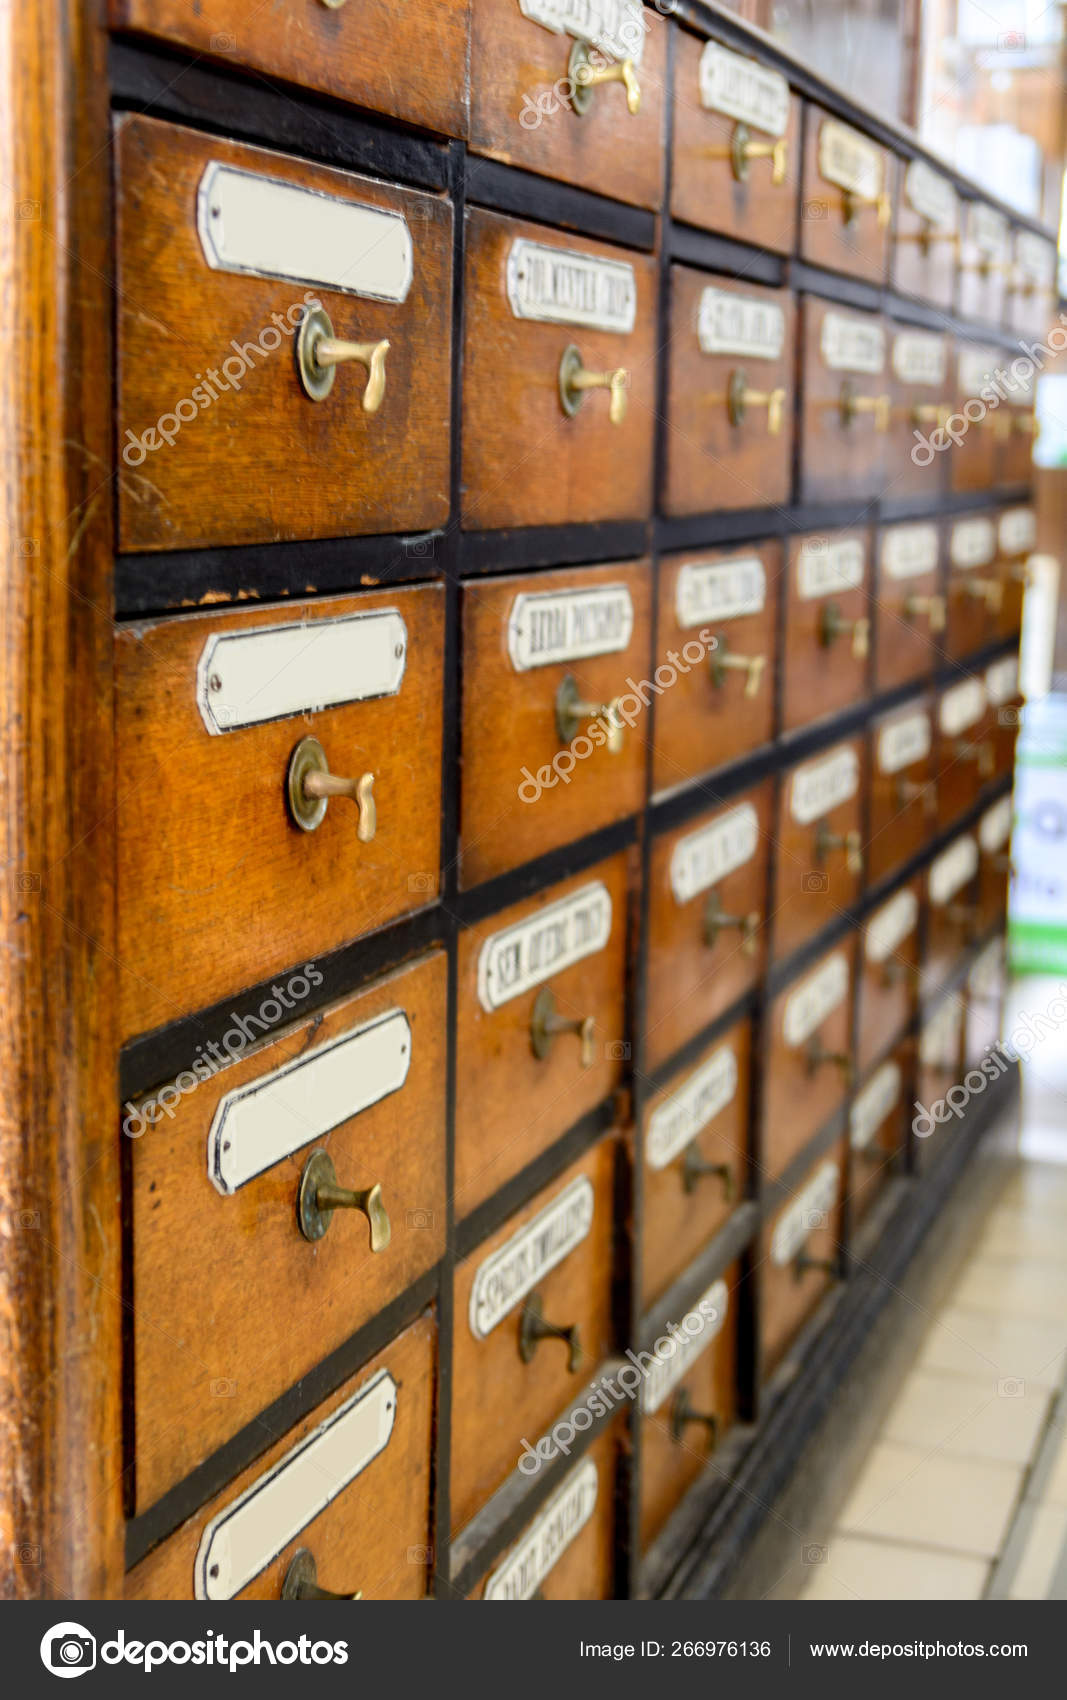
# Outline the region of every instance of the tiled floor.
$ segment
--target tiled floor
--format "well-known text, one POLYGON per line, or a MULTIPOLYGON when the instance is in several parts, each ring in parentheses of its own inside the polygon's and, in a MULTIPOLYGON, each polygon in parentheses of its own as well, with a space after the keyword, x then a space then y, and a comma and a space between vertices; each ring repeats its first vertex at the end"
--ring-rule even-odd
MULTIPOLYGON (((869 1446, 854 1463, 823 1544, 809 1545, 806 1575, 786 1577, 769 1592, 806 1599, 1067 1598, 1067 1151, 1067 1027, 1044 1036, 1025 1068, 1022 1129, 1017 1150, 1001 1156, 981 1214, 969 1228, 965 1256, 930 1316, 869 1446)), ((1004 1031, 1024 1012, 1037 1013, 1062 991, 1059 981, 1027 980, 1015 985, 1004 1031)))

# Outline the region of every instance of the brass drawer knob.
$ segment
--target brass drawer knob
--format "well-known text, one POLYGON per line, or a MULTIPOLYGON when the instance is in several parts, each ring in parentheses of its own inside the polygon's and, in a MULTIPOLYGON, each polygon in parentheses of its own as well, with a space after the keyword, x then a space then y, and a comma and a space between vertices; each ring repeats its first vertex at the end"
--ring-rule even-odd
POLYGON ((875 209, 877 226, 881 229, 887 229, 891 221, 891 202, 887 192, 883 191, 876 195, 864 195, 847 188, 841 191, 842 218, 845 224, 850 225, 854 223, 863 209, 870 208, 875 209))
POLYGON ((899 959, 885 961, 882 970, 882 980, 887 989, 903 985, 911 989, 917 978, 917 969, 915 964, 899 959))
POLYGON ((826 1049, 817 1035, 809 1044, 805 1054, 806 1068, 809 1075, 816 1073, 819 1068, 827 1064, 832 1065, 840 1070, 847 1084, 851 1084, 854 1076, 854 1067, 850 1054, 843 1052, 833 1052, 826 1049))
POLYGON ((358 812, 357 839, 368 844, 375 838, 377 826, 376 804, 373 792, 374 775, 366 772, 357 779, 344 778, 330 772, 324 749, 314 737, 306 737, 297 744, 290 758, 287 780, 287 792, 290 811, 295 823, 305 831, 314 831, 324 819, 330 797, 348 798, 355 802, 358 812))
POLYGON ((543 987, 536 998, 531 1019, 531 1043, 535 1056, 540 1060, 546 1060, 550 1054, 555 1037, 561 1034, 573 1033, 579 1037, 581 1063, 584 1068, 592 1066, 595 1025, 593 1017, 569 1018, 558 1013, 554 995, 549 987, 543 987))
POLYGON ((612 425, 622 424, 626 413, 629 372, 624 368, 598 372, 584 368, 580 351, 573 343, 565 349, 561 358, 558 380, 560 398, 564 413, 569 417, 575 417, 589 390, 604 389, 610 391, 609 420, 612 425))
POLYGON ((568 674, 557 689, 555 704, 557 730, 561 743, 568 744, 592 721, 601 721, 607 733, 607 749, 614 754, 620 753, 623 746, 623 724, 619 717, 619 697, 603 704, 585 701, 574 678, 568 674))
POLYGON ((307 1548, 301 1548, 294 1555, 287 1569, 280 1596, 283 1601, 306 1600, 358 1601, 363 1597, 361 1591, 347 1594, 333 1592, 319 1587, 317 1579, 317 1565, 313 1555, 307 1548))
POLYGON ((725 637, 719 636, 710 654, 710 673, 713 686, 717 689, 724 688, 728 671, 739 671, 745 674, 744 696, 750 700, 758 694, 766 665, 766 655, 744 656, 730 651, 725 637))
POLYGON ((334 384, 337 365, 354 360, 367 368, 368 376, 362 399, 362 409, 369 414, 377 413, 384 399, 386 384, 385 359, 390 347, 389 341, 357 342, 337 339, 329 316, 322 307, 314 307, 304 314, 295 343, 297 369, 305 392, 313 401, 323 401, 330 393, 334 384))
POLYGON ((596 66, 592 62, 590 45, 576 40, 570 52, 568 67, 571 105, 578 116, 584 116, 592 106, 594 88, 612 83, 620 83, 625 87, 627 109, 632 116, 639 114, 641 103, 641 91, 631 58, 596 66))
POLYGON ((831 401, 826 405, 837 408, 842 425, 847 428, 862 414, 872 414, 876 432, 885 433, 889 429, 891 414, 891 398, 888 393, 872 395, 861 393, 850 379, 842 383, 836 403, 831 401))
POLYGON ((568 1349, 567 1369, 570 1374, 576 1374, 582 1361, 582 1350, 578 1325, 558 1325, 546 1321, 543 1316, 543 1302, 540 1295, 535 1293, 526 1300, 521 1314, 519 1333, 519 1352, 523 1363, 529 1364, 535 1355, 541 1342, 546 1340, 557 1339, 565 1343, 568 1349))
POLYGON ((947 242, 957 251, 960 246, 960 233, 956 230, 936 229, 928 218, 921 217, 920 228, 913 232, 898 232, 897 238, 898 242, 915 242, 924 258, 928 257, 934 243, 947 242))
POLYGON ((937 594, 922 595, 914 594, 908 596, 904 604, 904 612, 907 619, 914 620, 922 616, 928 618, 931 632, 938 633, 945 631, 947 610, 944 596, 937 594))
POLYGON ((821 1259, 810 1256, 805 1250, 801 1250, 795 1259, 793 1265, 794 1279, 798 1284, 809 1271, 820 1271, 836 1278, 838 1274, 838 1263, 836 1258, 821 1259))
POLYGON ((845 852, 847 869, 853 876, 859 876, 863 870, 862 843, 861 836, 858 830, 852 829, 843 834, 830 831, 824 824, 820 824, 816 830, 815 841, 815 857, 817 862, 821 864, 831 852, 841 850, 845 852))
POLYGON ((709 1162, 703 1156, 695 1139, 685 1150, 682 1167, 683 1190, 688 1195, 694 1192, 703 1178, 717 1177, 721 1180, 724 1200, 728 1203, 733 1203, 735 1195, 735 1186, 733 1170, 730 1164, 709 1162))
POLYGON ((720 1424, 717 1414, 698 1412, 692 1405, 688 1391, 684 1388, 679 1390, 672 1401, 670 1415, 670 1430, 672 1441, 677 1444, 681 1442, 686 1428, 693 1425, 700 1425, 706 1429, 710 1451, 717 1445, 720 1424))
POLYGON ((729 929, 738 929, 742 936, 741 948, 745 955, 752 957, 756 952, 761 916, 756 910, 743 915, 733 915, 724 911, 717 891, 713 889, 709 894, 704 911, 704 943, 711 949, 717 944, 720 932, 729 929))
POLYGON ((769 391, 761 391, 749 388, 746 370, 738 368, 731 373, 725 398, 730 424, 739 428, 744 422, 748 409, 765 407, 767 411, 767 427, 769 436, 780 435, 783 421, 786 392, 784 388, 776 388, 769 391))
POLYGON ((948 405, 935 403, 916 403, 899 411, 913 424, 933 423, 945 428, 953 410, 948 405))
POLYGON ((954 744, 955 759, 959 761, 972 761, 976 763, 979 775, 984 780, 992 777, 996 768, 994 746, 990 740, 984 739, 973 742, 961 739, 954 744))
POLYGON ((860 661, 867 659, 869 653, 870 621, 866 616, 850 620, 844 618, 837 603, 832 601, 825 604, 821 611, 819 627, 819 642, 824 647, 831 647, 840 636, 850 633, 852 638, 851 652, 853 659, 860 661))
POLYGON ((328 1230, 334 1211, 341 1209, 355 1209, 364 1214, 369 1225, 371 1253, 379 1253, 388 1248, 391 1238, 391 1224, 382 1200, 381 1185, 376 1183, 368 1189, 350 1190, 339 1187, 333 1161, 325 1150, 319 1149, 308 1158, 302 1174, 298 1197, 298 1219, 301 1231, 310 1242, 320 1240, 328 1230))
POLYGON ((771 184, 779 187, 785 182, 788 168, 788 140, 784 137, 769 141, 754 141, 748 126, 740 121, 735 124, 729 146, 714 146, 702 150, 706 158, 729 158, 735 181, 746 182, 749 177, 751 160, 768 158, 771 163, 771 184))
POLYGON ((963 590, 965 595, 974 600, 984 601, 989 612, 995 614, 1000 612, 1003 600, 1003 585, 1000 579, 968 576, 964 581, 963 590))

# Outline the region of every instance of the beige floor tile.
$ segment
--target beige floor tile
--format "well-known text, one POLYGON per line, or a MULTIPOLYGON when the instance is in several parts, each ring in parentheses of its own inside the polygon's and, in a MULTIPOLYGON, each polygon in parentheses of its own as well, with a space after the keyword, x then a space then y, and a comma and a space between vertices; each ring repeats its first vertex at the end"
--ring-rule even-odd
POLYGON ((1035 1513, 1025 1549, 1009 1590, 1009 1599, 1043 1599, 1049 1597, 1049 1591, 1061 1555, 1067 1542, 1067 1508, 1042 1505, 1035 1513))
POLYGON ((998 1206, 988 1217, 974 1246, 974 1257, 980 1260, 988 1258, 1012 1258, 1027 1261, 1067 1263, 1067 1236, 1062 1215, 1049 1216, 1030 1212, 1025 1206, 998 1206))
POLYGON ((1054 1322, 1067 1316, 1067 1265, 1051 1263, 1021 1262, 1011 1259, 986 1259, 969 1263, 947 1300, 951 1306, 993 1314, 1044 1319, 1054 1322))
POLYGON ((1008 1465, 880 1442, 873 1449, 839 1520, 840 1529, 859 1536, 884 1538, 992 1558, 997 1553, 1005 1535, 1022 1479, 1022 1471, 1008 1465))
POLYGON ((994 1376, 974 1380, 922 1370, 911 1371, 884 1424, 883 1439, 925 1450, 937 1446, 955 1455, 977 1457, 1022 1465, 1029 1461, 1046 1418, 1051 1396, 1048 1390, 1011 1382, 1007 1388, 994 1376))
POLYGON ((800 1597, 807 1600, 959 1600, 980 1598, 987 1579, 989 1565, 981 1559, 888 1541, 867 1540, 835 1532, 827 1544, 825 1560, 811 1566, 811 1576, 800 1597))
POLYGON ((998 1200, 998 1204, 1013 1205, 1024 1205, 1035 1214, 1061 1214, 1067 1202, 1067 1165, 1031 1162, 1020 1164, 1019 1169, 1007 1182, 998 1200))
POLYGON ((922 1343, 918 1357, 922 1367, 978 1379, 991 1375, 995 1379, 1012 1379, 1049 1388, 1059 1388, 1067 1368, 1067 1316, 1058 1322, 1017 1316, 995 1315, 947 1306, 937 1313, 922 1343))
POLYGON ((1058 1452, 1042 1497, 1042 1502, 1067 1508, 1067 1431, 1061 1439, 1058 1452))

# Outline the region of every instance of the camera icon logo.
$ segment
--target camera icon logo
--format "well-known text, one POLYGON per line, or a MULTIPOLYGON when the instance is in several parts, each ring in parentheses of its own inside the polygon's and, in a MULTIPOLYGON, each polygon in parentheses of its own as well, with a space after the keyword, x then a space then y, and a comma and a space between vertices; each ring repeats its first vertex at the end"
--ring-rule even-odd
POLYGON ((43 1665, 56 1676, 67 1680, 81 1675, 96 1667, 96 1641, 92 1634, 80 1624, 73 1622, 62 1622, 52 1627, 42 1638, 40 1649, 43 1665))
POLYGON ((804 874, 801 881, 802 889, 805 895, 824 894, 828 891, 829 882, 826 873, 812 869, 804 874))

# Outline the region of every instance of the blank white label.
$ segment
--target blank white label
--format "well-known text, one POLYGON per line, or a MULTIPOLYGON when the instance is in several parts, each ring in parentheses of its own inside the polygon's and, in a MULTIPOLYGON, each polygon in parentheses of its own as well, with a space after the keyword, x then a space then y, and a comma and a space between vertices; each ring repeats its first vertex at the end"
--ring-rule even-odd
POLYGON ((701 1298, 676 1327, 671 1328, 667 1337, 675 1349, 669 1354, 652 1351, 653 1364, 647 1368, 640 1400, 642 1412, 647 1415, 656 1412, 688 1373, 696 1361, 721 1331, 728 1315, 729 1292, 725 1281, 720 1277, 709 1287, 701 1298))
POLYGON ((775 302, 707 286, 702 292, 698 312, 698 341, 702 352, 708 355, 728 355, 752 359, 778 360, 782 352, 785 334, 785 316, 782 308, 775 302))
POLYGON ((216 736, 252 725, 317 712, 349 703, 397 694, 406 669, 407 633, 404 620, 394 609, 336 619, 278 626, 266 626, 215 634, 204 645, 197 668, 197 704, 207 732, 216 736))
POLYGON ((1002 994, 1005 965, 1004 960, 1004 938, 997 938, 984 948, 974 962, 967 979, 968 991, 978 1000, 990 1000, 1002 994))
POLYGON ((1002 798, 982 815, 978 824, 978 839, 982 851, 987 854, 993 854, 1002 849, 1009 839, 1013 824, 1013 798, 1009 795, 1002 798))
POLYGON ((592 1227, 595 1197, 591 1181, 581 1174, 479 1266, 471 1289, 468 1318, 473 1337, 483 1340, 533 1289, 539 1281, 567 1257, 588 1235, 592 1227))
POLYGON ((923 759, 931 752, 932 736, 930 716, 926 711, 916 711, 884 725, 879 731, 877 739, 877 760, 879 771, 885 774, 894 774, 923 759))
POLYGON ((629 645, 635 619, 630 591, 624 584, 562 591, 519 595, 512 604, 507 626, 507 644, 512 666, 516 672, 622 651, 629 645))
POLYGON ((633 266, 627 263, 519 239, 512 241, 507 260, 506 285, 511 312, 519 319, 590 328, 626 335, 633 330, 636 316, 636 280, 633 266))
POLYGON ((960 570, 969 570, 989 563, 994 557, 996 550, 996 537, 993 521, 983 518, 976 518, 957 522, 952 528, 950 538, 950 558, 953 566, 960 570))
POLYGON ((923 1067, 937 1069, 948 1072, 958 1069, 963 1010, 962 1002, 956 994, 950 994, 921 1029, 919 1043, 919 1060, 923 1067))
POLYGON ((772 1263, 781 1268, 792 1263, 811 1233, 824 1226, 837 1201, 840 1187, 840 1171, 837 1163, 828 1160, 819 1168, 777 1220, 772 1237, 770 1254, 772 1263))
POLYGON ((412 1034, 404 1011, 394 1008, 362 1026, 300 1056, 276 1070, 226 1094, 218 1104, 207 1136, 207 1173, 220 1194, 230 1195, 269 1167, 403 1087, 411 1062, 412 1034))
POLYGON ((809 539, 803 543, 797 557, 796 580, 798 593, 802 600, 813 600, 824 596, 843 593, 863 586, 866 568, 866 551, 863 539, 858 536, 836 539, 809 539))
POLYGON ((715 563, 686 563, 679 569, 675 594, 675 611, 678 624, 684 629, 697 628, 705 622, 731 619, 762 612, 766 601, 766 577, 763 564, 759 556, 743 556, 715 563))
POLYGON ((572 1471, 505 1561, 488 1579, 482 1596, 485 1601, 509 1601, 530 1600, 559 1560, 591 1518, 597 1501, 598 1481, 596 1465, 592 1459, 586 1457, 572 1471))
POLYGON ((985 673, 985 690, 990 704, 996 707, 1001 707, 1017 698, 1019 694, 1019 660, 1017 655, 1011 655, 991 664, 985 673))
POLYGON ((912 209, 924 220, 942 230, 953 231, 957 228, 958 212, 958 200, 955 189, 947 178, 930 167, 924 160, 917 159, 910 161, 905 174, 905 195, 912 209))
POLYGON ((1005 261, 1008 253, 1009 231, 1008 219, 987 204, 978 201, 971 203, 968 228, 969 238, 982 255, 993 261, 1005 261))
POLYGON ((897 333, 893 340, 891 364, 895 376, 905 384, 942 387, 947 366, 946 346, 943 337, 917 332, 897 333))
POLYGON ((864 940, 864 953, 867 961, 874 964, 885 963, 917 926, 919 911, 918 898, 912 889, 906 888, 897 894, 873 915, 867 924, 864 940))
POLYGON ((708 110, 720 113, 775 137, 783 135, 787 126, 789 111, 789 86, 784 76, 750 59, 709 41, 703 49, 699 70, 700 103, 708 110))
MULTIPOLYGON (((197 208, 199 236, 206 261, 212 269, 284 280, 397 304, 406 301, 413 277, 413 244, 403 215, 215 161, 206 167, 199 186, 197 208)), ((353 178, 354 192, 361 181, 353 178)))
POLYGON ((845 999, 849 985, 849 968, 847 956, 842 952, 835 952, 791 992, 784 1006, 782 1027, 784 1041, 789 1048, 798 1048, 820 1027, 822 1023, 845 999))
POLYGON ((594 46, 607 57, 619 61, 629 58, 636 64, 640 63, 644 48, 645 25, 641 0, 518 0, 523 15, 555 34, 566 35, 594 46))
POLYGON ((835 808, 855 795, 859 785, 859 756, 852 746, 841 746, 822 757, 798 768, 792 778, 790 790, 790 811, 794 820, 803 825, 819 820, 835 808))
POLYGON ((663 1101, 649 1118, 645 1142, 645 1159, 651 1169, 661 1170, 670 1164, 685 1148, 736 1097, 738 1071, 735 1053, 729 1045, 723 1045, 678 1088, 663 1101))
POLYGON ((1029 553, 1034 547, 1036 540, 1036 523, 1034 510, 1029 507, 1019 507, 1006 510, 1001 514, 998 527, 999 545, 1001 552, 1009 556, 1029 553))
POLYGON ((957 839, 933 861, 929 871, 929 896, 931 904, 938 908, 946 905, 977 873, 979 861, 978 845, 972 835, 966 834, 957 839))
POLYGON ((882 534, 881 566, 886 575, 896 581, 909 579, 935 570, 938 561, 939 545, 937 527, 926 524, 893 526, 882 534))
POLYGON ((958 384, 961 396, 968 399, 981 397, 983 388, 991 379, 996 369, 1004 357, 1002 351, 994 347, 984 346, 960 348, 958 358, 958 384))
POLYGON ((1025 276, 1044 289, 1051 290, 1055 274, 1056 260, 1056 250, 1053 245, 1032 231, 1019 230, 1016 235, 1015 254, 1016 264, 1025 276))
POLYGON ((670 868, 671 887, 676 903, 684 905, 753 858, 758 847, 759 825, 757 813, 752 804, 744 803, 731 810, 727 814, 679 840, 672 853, 670 868))
POLYGON ((824 364, 831 369, 871 375, 881 374, 885 369, 886 349, 886 334, 882 325, 875 320, 855 318, 834 312, 824 314, 820 336, 820 347, 824 364))
POLYGON ((874 1136, 900 1101, 903 1083, 900 1066, 891 1059, 880 1066, 854 1099, 850 1114, 850 1145, 855 1150, 864 1150, 870 1145, 874 1136))
POLYGON ((234 1598, 386 1448, 394 1426, 398 1391, 391 1374, 385 1368, 205 1526, 194 1564, 194 1590, 197 1600, 225 1600, 234 1598))
POLYGON ((604 883, 596 880, 529 917, 488 938, 482 946, 478 966, 478 996, 483 1008, 490 1013, 575 963, 602 950, 610 937, 612 921, 612 899, 604 883))
POLYGON ((875 199, 883 190, 883 157, 877 146, 860 133, 835 120, 825 119, 820 126, 818 142, 818 170, 824 180, 867 199, 875 199))
POLYGON ((946 691, 941 698, 939 708, 939 726, 942 733, 950 737, 957 736, 981 719, 987 706, 986 689, 980 677, 966 680, 946 691))

